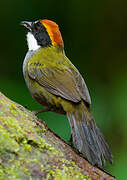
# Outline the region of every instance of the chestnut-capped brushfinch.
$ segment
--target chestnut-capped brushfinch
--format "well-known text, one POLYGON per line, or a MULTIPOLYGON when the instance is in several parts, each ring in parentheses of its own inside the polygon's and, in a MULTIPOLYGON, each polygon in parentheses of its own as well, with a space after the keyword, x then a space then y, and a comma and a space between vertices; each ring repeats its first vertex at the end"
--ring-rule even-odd
MULTIPOLYGON (((23 67, 23 72, 26 83, 29 90, 33 98, 40 104, 45 107, 45 111, 50 111, 59 113, 66 114, 68 118, 70 124, 73 143, 76 149, 84 155, 91 164, 101 167, 107 159, 112 164, 112 155, 110 150, 99 128, 98 128, 90 110, 91 101, 89 93, 87 87, 83 78, 79 72, 76 68, 66 56, 64 50, 64 45, 60 31, 58 25, 54 22, 50 20, 45 19, 32 22, 23 21, 21 23, 28 31, 27 35, 28 51, 24 60, 23 67)), ((37 114, 42 111, 36 111, 37 114)))

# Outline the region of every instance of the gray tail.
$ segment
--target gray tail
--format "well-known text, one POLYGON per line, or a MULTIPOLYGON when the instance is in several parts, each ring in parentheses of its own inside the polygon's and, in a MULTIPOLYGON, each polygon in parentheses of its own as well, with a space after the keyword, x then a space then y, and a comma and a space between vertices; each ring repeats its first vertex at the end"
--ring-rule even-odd
POLYGON ((82 103, 78 105, 77 106, 73 112, 67 112, 67 115, 71 126, 71 130, 73 142, 76 149, 84 155, 91 164, 96 165, 99 167, 102 167, 103 163, 105 166, 105 161, 107 160, 111 163, 113 162, 112 158, 112 154, 107 143, 106 142, 102 134, 96 124, 96 123, 88 109, 84 103, 82 103))

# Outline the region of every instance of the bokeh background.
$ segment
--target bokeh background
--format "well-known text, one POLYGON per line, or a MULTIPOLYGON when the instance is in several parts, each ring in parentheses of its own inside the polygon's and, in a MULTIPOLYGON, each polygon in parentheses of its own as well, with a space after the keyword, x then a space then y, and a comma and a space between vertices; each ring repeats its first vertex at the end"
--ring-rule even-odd
MULTIPOLYGON (((65 45, 65 51, 67 55, 82 74, 85 80, 90 92, 92 100, 92 111, 99 127, 105 136, 112 150, 114 157, 114 164, 112 165, 107 164, 105 169, 117 177, 117 179, 127 179, 127 117, 127 2, 124 0, 119 1, 115 0, 98 1, 70 0, 59 1, 55 0, 48 0, 44 1, 40 0, 36 1, 32 0, 24 0, 20 1, 14 0, 7 0, 5 1, 0 1, 0 91, 13 100, 23 105, 27 105, 29 109, 40 109, 40 107, 31 97, 26 87, 22 73, 22 65, 24 57, 27 51, 26 36, 25 37, 26 31, 19 25, 20 21, 25 20, 33 21, 39 19, 43 19, 47 18, 55 21, 59 24, 61 32, 62 33, 65 45)), ((47 122, 48 126, 66 140, 68 140, 70 136, 70 130, 68 122, 65 116, 49 112, 38 115, 41 119, 47 122)))

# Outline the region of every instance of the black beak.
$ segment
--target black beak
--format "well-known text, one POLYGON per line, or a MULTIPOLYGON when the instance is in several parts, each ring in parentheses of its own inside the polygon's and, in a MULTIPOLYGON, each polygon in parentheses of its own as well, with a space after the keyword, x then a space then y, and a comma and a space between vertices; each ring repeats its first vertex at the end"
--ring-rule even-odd
POLYGON ((20 24, 20 25, 25 27, 28 31, 32 31, 32 24, 34 23, 26 21, 22 21, 20 24))

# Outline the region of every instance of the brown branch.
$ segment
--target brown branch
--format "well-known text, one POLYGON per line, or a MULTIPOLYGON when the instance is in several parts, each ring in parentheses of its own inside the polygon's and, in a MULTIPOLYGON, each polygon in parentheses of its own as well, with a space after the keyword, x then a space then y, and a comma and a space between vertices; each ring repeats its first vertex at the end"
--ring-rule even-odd
POLYGON ((56 140, 59 145, 60 145, 59 148, 64 152, 65 156, 67 159, 75 162, 77 166, 81 168, 81 172, 85 175, 86 175, 90 176, 92 180, 108 180, 106 179, 111 180, 115 180, 115 177, 110 174, 107 172, 92 165, 77 152, 76 151, 76 150, 72 148, 69 144, 62 139, 56 134, 47 127, 48 131, 50 131, 51 135, 55 142, 56 140))
POLYGON ((32 113, 20 105, 10 100, 1 93, 0 94, 0 176, 2 179, 6 179, 9 177, 13 179, 29 179, 30 177, 34 179, 62 179, 73 179, 77 179, 108 180, 115 180, 115 178, 103 171, 93 166, 89 163, 82 157, 67 143, 59 137, 54 133, 32 113))

